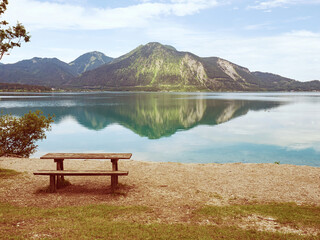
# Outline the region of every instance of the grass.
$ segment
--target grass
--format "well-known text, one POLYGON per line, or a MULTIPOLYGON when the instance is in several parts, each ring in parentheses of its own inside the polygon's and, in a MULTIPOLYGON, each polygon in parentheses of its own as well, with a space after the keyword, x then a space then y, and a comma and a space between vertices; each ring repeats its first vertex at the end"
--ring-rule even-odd
POLYGON ((7 178, 15 176, 21 174, 21 173, 14 170, 8 169, 0 168, 0 179, 3 178, 7 178))
POLYGON ((261 216, 274 218, 276 222, 288 226, 295 228, 309 228, 320 229, 320 207, 310 206, 299 206, 294 203, 274 203, 272 204, 261 204, 245 205, 217 206, 207 206, 197 211, 198 214, 203 215, 209 217, 214 221, 221 224, 221 223, 226 221, 227 219, 232 220, 240 219, 240 218, 255 214, 261 216))
MULTIPOLYGON (((52 238, 55 239, 317 239, 312 237, 280 233, 273 233, 254 230, 249 230, 241 229, 235 226, 224 226, 202 225, 189 223, 183 224, 177 224, 143 223, 145 218, 151 210, 147 207, 135 206, 120 206, 96 205, 69 207, 64 207, 48 209, 32 207, 18 207, 3 203, 0 203, 0 239, 29 239, 33 238, 46 239, 52 238), (142 221, 135 222, 138 216, 142 221)), ((198 214, 206 216, 216 216, 231 217, 240 214, 248 214, 248 212, 276 212, 279 210, 276 205, 261 208, 257 206, 248 209, 247 206, 235 206, 215 208, 209 207, 205 207, 198 211, 198 214), (222 210, 227 210, 226 214, 222 210)), ((299 222, 299 216, 304 215, 303 208, 288 204, 298 210, 295 217, 290 217, 299 222)), ((307 213, 313 217, 306 222, 317 221, 315 214, 307 213)))

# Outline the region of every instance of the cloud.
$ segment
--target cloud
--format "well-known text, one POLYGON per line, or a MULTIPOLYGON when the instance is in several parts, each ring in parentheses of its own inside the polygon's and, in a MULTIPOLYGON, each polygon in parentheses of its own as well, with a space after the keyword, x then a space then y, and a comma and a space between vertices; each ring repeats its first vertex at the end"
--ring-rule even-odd
POLYGON ((320 0, 269 0, 267 1, 257 1, 257 3, 258 4, 249 6, 248 8, 255 9, 265 10, 267 9, 281 7, 286 7, 292 5, 312 4, 320 4, 320 0))
POLYGON ((14 23, 17 19, 30 29, 82 29, 91 30, 112 29, 129 27, 142 27, 148 24, 151 19, 163 16, 183 16, 195 14, 202 10, 214 7, 218 5, 217 0, 190 0, 150 1, 143 1, 137 4, 124 7, 110 8, 85 7, 80 5, 67 3, 55 2, 43 2, 35 0, 17 0, 10 2, 5 18, 14 23))
POLYGON ((260 24, 256 24, 248 25, 243 28, 246 30, 251 30, 249 31, 253 30, 266 29, 264 28, 269 27, 270 29, 270 24, 268 23, 264 23, 260 24))

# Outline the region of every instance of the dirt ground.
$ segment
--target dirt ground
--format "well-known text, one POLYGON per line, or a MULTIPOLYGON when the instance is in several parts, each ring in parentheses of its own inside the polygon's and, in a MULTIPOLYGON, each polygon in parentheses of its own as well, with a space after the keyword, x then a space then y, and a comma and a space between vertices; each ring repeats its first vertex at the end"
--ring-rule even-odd
MULTIPOLYGON (((154 216, 161 222, 171 223, 178 222, 188 222, 189 217, 195 209, 205 205, 226 205, 234 203, 259 202, 294 202, 298 204, 305 204, 320 205, 320 168, 305 166, 266 164, 244 164, 240 163, 222 164, 191 164, 144 162, 136 160, 119 160, 119 170, 129 170, 129 176, 119 176, 120 185, 115 195, 110 193, 110 176, 99 176, 83 177, 75 176, 65 177, 73 184, 65 188, 59 189, 57 193, 47 193, 42 191, 49 183, 49 176, 34 176, 33 171, 43 169, 55 169, 56 165, 52 160, 8 158, 0 158, 0 168, 7 168, 22 172, 23 174, 13 178, 1 179, 0 186, 0 201, 22 206, 56 207, 61 206, 96 204, 121 205, 138 205, 147 206, 153 209, 154 216)), ((64 165, 67 170, 94 169, 111 169, 111 161, 87 160, 65 160, 64 165)))

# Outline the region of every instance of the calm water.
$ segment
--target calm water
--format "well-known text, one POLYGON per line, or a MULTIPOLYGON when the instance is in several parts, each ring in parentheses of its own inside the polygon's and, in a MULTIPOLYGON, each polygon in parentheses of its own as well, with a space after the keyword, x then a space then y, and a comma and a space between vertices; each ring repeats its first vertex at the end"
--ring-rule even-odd
POLYGON ((48 94, 0 93, 0 111, 20 116, 29 111, 40 109, 46 114, 55 114, 55 121, 51 131, 47 133, 47 139, 40 141, 38 151, 34 156, 38 157, 48 152, 133 152, 133 159, 152 161, 207 163, 211 162, 220 163, 233 162, 272 163, 276 162, 300 165, 320 166, 320 93, 314 93, 144 93, 100 92, 98 93, 58 93, 48 94))

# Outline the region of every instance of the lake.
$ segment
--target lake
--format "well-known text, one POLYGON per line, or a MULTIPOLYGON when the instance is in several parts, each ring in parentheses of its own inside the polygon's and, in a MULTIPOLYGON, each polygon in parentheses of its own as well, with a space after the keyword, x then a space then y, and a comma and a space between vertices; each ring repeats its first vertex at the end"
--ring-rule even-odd
POLYGON ((51 131, 47 133, 47 139, 38 142, 38 150, 32 157, 38 157, 49 152, 133 152, 133 159, 148 161, 192 163, 273 163, 316 166, 320 167, 320 93, 167 93, 92 92, 88 93, 0 93, 0 111, 20 116, 29 111, 40 109, 46 114, 55 114, 54 123, 51 131))

